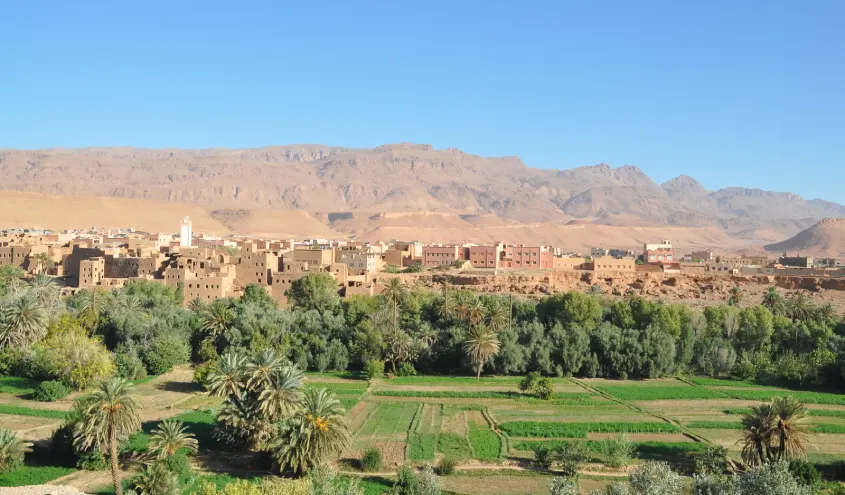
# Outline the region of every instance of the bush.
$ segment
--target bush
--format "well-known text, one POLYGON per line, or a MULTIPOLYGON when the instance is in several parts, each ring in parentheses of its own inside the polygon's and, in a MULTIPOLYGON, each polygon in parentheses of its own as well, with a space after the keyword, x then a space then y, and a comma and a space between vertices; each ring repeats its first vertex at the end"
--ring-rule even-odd
POLYGON ((52 380, 41 382, 36 388, 32 394, 32 398, 37 401, 50 402, 62 399, 68 396, 72 391, 60 381, 52 380))
POLYGON ((384 369, 385 365, 384 361, 378 360, 368 360, 365 364, 364 368, 364 372, 369 381, 380 377, 384 375, 384 369))
POLYGON ((723 474, 727 468, 728 460, 728 456, 727 449, 721 446, 708 446, 707 449, 695 458, 695 472, 698 474, 723 474))
POLYGON ((659 495, 675 495, 684 493, 684 484, 681 476, 673 471, 667 463, 649 461, 640 465, 633 471, 629 474, 629 481, 634 493, 638 494, 659 495))
POLYGON ((171 371, 175 365, 188 362, 190 355, 190 348, 187 343, 175 336, 169 335, 162 335, 155 339, 151 345, 143 352, 142 359, 146 366, 149 373, 155 375, 160 375, 171 371))
POLYGON ((382 466, 383 458, 381 451, 378 448, 370 447, 364 453, 361 460, 361 466, 363 471, 368 472, 376 472, 380 470, 382 466))
POLYGON ((189 475, 192 473, 191 465, 186 452, 180 451, 157 462, 159 462, 169 471, 176 474, 181 477, 189 475))
POLYGON ((537 398, 544 400, 550 400, 553 395, 553 386, 552 381, 548 378, 541 378, 536 384, 533 391, 537 398))
POLYGON ((132 479, 132 484, 137 493, 152 495, 179 495, 179 483, 177 474, 167 469, 163 462, 158 462, 147 466, 132 479))
POLYGON ((6 429, 0 429, 0 473, 6 473, 14 471, 23 465, 25 454, 31 450, 31 445, 18 438, 16 434, 10 430, 6 429))
POLYGON ((591 455, 589 447, 584 442, 566 442, 551 448, 543 446, 534 450, 536 464, 546 469, 558 466, 565 477, 572 477, 577 476, 578 469, 589 459, 591 455))
POLYGON ((550 495, 578 495, 580 491, 578 483, 573 479, 565 477, 554 477, 549 487, 549 491, 550 495))
POLYGON ((817 487, 821 482, 821 474, 811 462, 799 459, 794 459, 789 462, 789 471, 800 484, 810 487, 817 487))
POLYGON ((526 393, 533 390, 537 383, 540 379, 540 374, 536 372, 530 372, 518 383, 519 390, 524 393, 526 393))
POLYGON ((210 361, 197 365, 194 370, 193 382, 198 384, 205 390, 207 390, 207 380, 209 375, 214 371, 217 366, 217 361, 210 361))
POLYGON ((414 367, 411 363, 406 362, 401 364, 398 370, 396 375, 400 377, 415 376, 417 373, 414 367))
POLYGON ((437 472, 442 476, 447 476, 453 474, 458 464, 458 460, 455 458, 450 456, 446 456, 441 459, 438 465, 437 472))
POLYGON ((127 380, 138 380, 147 377, 147 370, 144 364, 135 352, 119 352, 114 355, 115 371, 116 375, 127 380))
POLYGON ((61 320, 62 326, 51 327, 50 333, 44 340, 33 346, 35 356, 34 360, 46 376, 58 379, 77 390, 85 389, 97 382, 113 374, 115 367, 112 359, 112 355, 100 341, 90 338, 85 330, 66 320, 61 320))
POLYGON ((418 481, 412 468, 404 464, 397 472, 396 479, 390 493, 392 495, 416 495, 418 488, 418 481))
POLYGON ((602 443, 601 447, 607 463, 609 467, 618 468, 627 466, 632 460, 636 447, 626 434, 622 432, 617 439, 605 439, 602 443))

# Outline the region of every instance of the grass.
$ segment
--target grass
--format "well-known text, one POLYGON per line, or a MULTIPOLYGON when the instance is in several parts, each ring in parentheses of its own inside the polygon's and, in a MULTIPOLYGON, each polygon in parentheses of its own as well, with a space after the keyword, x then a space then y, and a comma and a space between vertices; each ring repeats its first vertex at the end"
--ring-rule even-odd
POLYGON ((0 376, 0 393, 6 393, 20 395, 28 395, 33 393, 35 388, 41 381, 24 378, 9 376, 0 376))
POLYGON ((845 434, 845 425, 841 424, 819 424, 812 426, 808 429, 813 433, 832 434, 845 434))
POLYGON ((654 422, 613 422, 579 423, 529 422, 509 422, 500 425, 500 428, 511 436, 518 437, 563 438, 586 438, 588 433, 614 433, 618 432, 641 433, 678 433, 679 429, 670 423, 654 422))
MULTIPOLYGON (((644 458, 669 457, 704 451, 707 447, 704 443, 696 442, 672 442, 647 441, 643 442, 634 442, 638 456, 644 458)), ((531 440, 521 441, 513 442, 512 448, 516 450, 527 451, 532 451, 538 448, 543 447, 552 448, 568 444, 572 442, 582 442, 592 451, 596 453, 602 453, 602 442, 590 440, 574 440, 570 441, 564 440, 547 440, 543 441, 531 440)))
POLYGON ((380 390, 372 393, 376 396, 392 397, 431 398, 437 399, 441 398, 456 399, 508 399, 540 404, 561 405, 600 405, 608 403, 603 400, 596 400, 591 393, 555 393, 552 400, 544 401, 516 392, 476 391, 406 391, 380 390))
POLYGON ((466 459, 474 457, 468 439, 453 432, 441 432, 438 437, 437 448, 438 451, 446 456, 450 456, 459 459, 466 459))
POLYGON ((478 425, 472 424, 468 434, 470 444, 474 453, 474 457, 481 460, 492 460, 500 458, 501 449, 501 439, 497 434, 484 425, 478 425))
POLYGON ((410 428, 419 405, 412 403, 380 403, 372 416, 368 419, 359 433, 360 436, 368 436, 372 435, 384 437, 407 432, 410 428))
POLYGON ((408 458, 413 461, 420 461, 433 460, 435 455, 435 449, 437 441, 437 435, 433 433, 411 433, 408 438, 409 445, 408 458))
POLYGON ((642 386, 620 385, 601 385, 594 388, 619 399, 630 401, 667 400, 688 399, 699 399, 726 398, 723 392, 705 388, 685 385, 671 386, 652 386, 646 387, 642 386))
MULTIPOLYGON (((828 417, 845 418, 845 410, 817 409, 808 409, 809 416, 816 417, 828 417)), ((729 415, 741 415, 750 414, 751 410, 748 408, 737 408, 735 409, 727 409, 722 412, 729 415)))
POLYGON ((519 376, 495 377, 483 377, 479 380, 473 377, 461 376, 410 376, 406 377, 397 377, 386 382, 391 385, 414 385, 427 386, 438 385, 461 386, 485 386, 496 385, 500 386, 509 385, 515 385, 523 378, 519 376))
POLYGON ((698 385, 705 386, 724 386, 737 387, 758 388, 762 387, 760 385, 750 382, 733 379, 726 379, 703 377, 694 377, 689 380, 698 385))
POLYGON ((818 392, 796 391, 791 391, 783 389, 774 389, 772 390, 723 390, 724 394, 736 399, 747 400, 754 400, 764 402, 770 401, 774 397, 789 395, 798 400, 806 404, 818 404, 845 405, 845 395, 818 392))
POLYGON ((210 410, 203 410, 201 411, 192 411, 175 416, 173 419, 179 420, 183 422, 187 428, 187 431, 195 435, 200 448, 207 448, 217 443, 212 434, 216 423, 216 415, 214 411, 210 410))
POLYGON ((134 386, 142 385, 148 383, 157 378, 158 378, 158 375, 149 375, 145 377, 137 380, 132 380, 131 383, 134 386))
POLYGON ((358 398, 340 398, 339 401, 341 405, 345 410, 347 412, 351 411, 355 407, 359 401, 358 398))
POLYGON ((65 411, 46 409, 37 409, 11 405, 0 405, 0 414, 25 416, 60 419, 65 419, 68 413, 65 411))
POLYGON ((686 424, 686 428, 697 429, 741 429, 743 428, 742 424, 738 422, 718 421, 694 421, 686 424))
POLYGON ((25 466, 12 472, 0 474, 0 487, 14 487, 44 484, 72 473, 77 470, 73 468, 50 466, 25 466))

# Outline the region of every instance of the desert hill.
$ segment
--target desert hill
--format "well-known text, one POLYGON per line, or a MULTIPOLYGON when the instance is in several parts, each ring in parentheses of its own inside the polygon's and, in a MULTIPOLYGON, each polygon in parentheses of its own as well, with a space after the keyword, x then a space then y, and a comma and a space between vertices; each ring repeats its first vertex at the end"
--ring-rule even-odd
MULTIPOLYGON (((200 208, 217 229, 249 234, 292 233, 308 230, 325 238, 334 235, 418 237, 428 231, 464 230, 486 236, 523 227, 531 238, 540 238, 542 233, 528 226, 582 224, 630 228, 687 228, 702 235, 701 240, 722 241, 703 232, 727 233, 733 244, 758 245, 786 239, 826 217, 845 216, 845 206, 819 200, 806 200, 794 194, 737 188, 709 191, 691 177, 683 175, 659 185, 636 166, 611 167, 605 164, 560 170, 530 168, 517 157, 485 158, 454 149, 436 150, 430 145, 404 143, 363 149, 318 145, 295 145, 236 150, 221 148, 191 150, 173 149, 99 148, 27 150, 0 150, 0 190, 72 196, 167 202, 177 210, 200 208)), ((66 203, 62 212, 51 207, 39 207, 38 223, 57 226, 79 203, 66 203)), ((136 220, 130 213, 117 224, 139 226, 152 222, 152 218, 136 220)), ((8 212, 0 215, 2 226, 21 220, 8 212)), ((110 217, 119 221, 117 211, 110 217)))
POLYGON ((845 257, 845 218, 830 218, 825 219, 792 237, 781 242, 765 245, 765 251, 780 253, 786 252, 793 255, 798 254, 834 257, 845 257))

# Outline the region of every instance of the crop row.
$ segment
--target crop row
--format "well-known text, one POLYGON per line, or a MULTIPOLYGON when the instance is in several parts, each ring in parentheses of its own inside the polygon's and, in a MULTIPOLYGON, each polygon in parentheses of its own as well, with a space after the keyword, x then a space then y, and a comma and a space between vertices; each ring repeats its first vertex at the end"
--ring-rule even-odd
POLYGON ((499 427, 511 436, 518 437, 557 438, 586 438, 588 433, 614 433, 618 432, 641 433, 676 433, 680 431, 677 426, 669 423, 659 422, 607 422, 583 423, 528 422, 506 422, 499 427))
POLYGON ((607 404, 606 400, 598 399, 588 393, 554 393, 553 400, 543 401, 517 392, 489 391, 412 391, 381 390, 373 392, 373 395, 387 397, 407 397, 416 398, 449 399, 453 398, 462 399, 507 399, 523 401, 533 403, 540 403, 554 405, 596 405, 607 404))
POLYGON ((726 379, 703 377, 694 377, 689 380, 698 385, 705 386, 728 386, 733 387, 756 388, 761 388, 761 386, 757 384, 749 382, 732 379, 726 379))
MULTIPOLYGON (((845 418, 845 410, 817 409, 808 409, 809 416, 820 417, 830 417, 845 418)), ((750 414, 751 410, 748 408, 736 408, 734 409, 727 409, 722 412, 729 415, 739 415, 750 414)))
POLYGON ((595 388, 605 393, 613 396, 619 399, 633 401, 664 400, 687 399, 700 399, 723 398, 726 396, 722 392, 700 387, 696 387, 687 385, 667 386, 651 386, 647 387, 643 386, 619 385, 602 385, 595 388))
POLYGON ((0 406, 0 414, 25 416, 60 419, 65 419, 68 413, 65 411, 46 409, 38 409, 4 404, 0 406))
POLYGON ((469 432, 469 440, 473 450, 475 458, 483 460, 489 460, 496 459, 500 456, 501 444, 501 438, 486 425, 471 425, 469 432))
MULTIPOLYGON (((657 457, 656 456, 674 458, 688 453, 701 452, 706 448, 706 444, 699 442, 673 442, 645 441, 643 442, 634 442, 638 457, 644 458, 657 457)), ((511 446, 514 450, 528 451, 532 451, 542 447, 553 448, 575 442, 582 442, 592 451, 598 453, 602 452, 602 442, 593 440, 527 440, 521 441, 513 442, 511 446)))
POLYGON ((845 395, 819 392, 793 391, 779 389, 775 390, 755 390, 722 390, 723 393, 735 399, 763 401, 769 401, 775 397, 788 395, 808 404, 820 404, 845 405, 845 395))
MULTIPOLYGON (((702 429, 727 429, 738 430, 743 429, 742 423, 737 422, 715 421, 695 421, 687 424, 687 428, 702 429)), ((845 425, 839 424, 816 424, 808 427, 808 430, 813 433, 836 434, 845 434, 845 425)))

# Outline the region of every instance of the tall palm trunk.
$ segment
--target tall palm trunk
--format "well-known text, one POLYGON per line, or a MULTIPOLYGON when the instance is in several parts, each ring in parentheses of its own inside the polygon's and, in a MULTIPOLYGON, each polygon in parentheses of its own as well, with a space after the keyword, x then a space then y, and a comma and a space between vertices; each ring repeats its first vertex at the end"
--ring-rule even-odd
POLYGON ((477 368, 477 381, 480 381, 480 375, 482 371, 483 364, 481 363, 480 363, 477 368))
POLYGON ((122 487, 119 474, 119 468, 118 459, 116 430, 113 425, 110 425, 109 446, 111 465, 111 472, 116 495, 122 495, 122 487))
POLYGON ((758 442, 757 445, 758 455, 760 459, 760 464, 761 466, 767 464, 766 459, 764 455, 762 443, 758 442))

